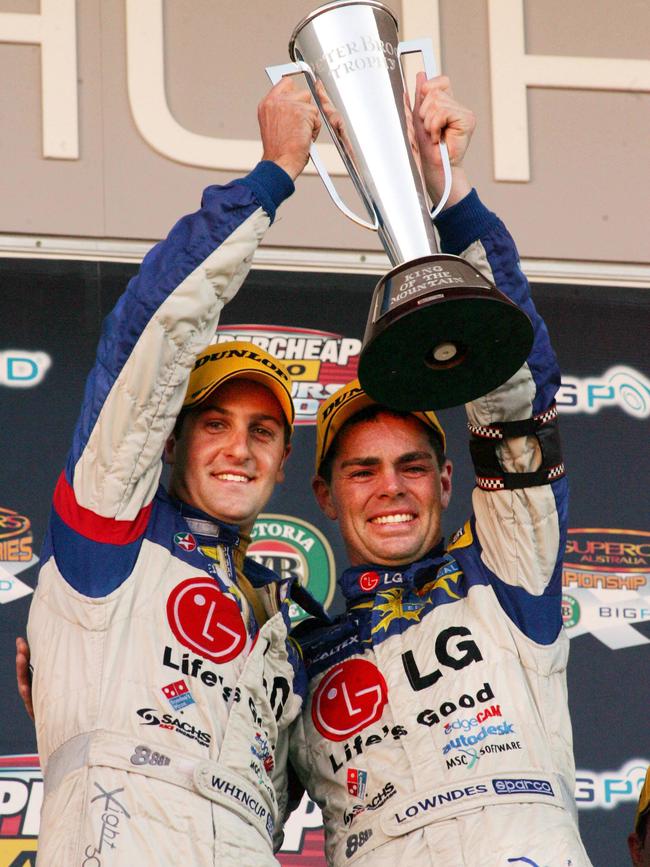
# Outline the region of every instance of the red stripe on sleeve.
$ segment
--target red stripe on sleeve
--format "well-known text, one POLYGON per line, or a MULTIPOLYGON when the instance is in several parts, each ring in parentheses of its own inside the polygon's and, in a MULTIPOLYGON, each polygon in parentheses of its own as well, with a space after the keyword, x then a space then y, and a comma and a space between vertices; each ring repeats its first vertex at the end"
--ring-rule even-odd
POLYGON ((152 507, 152 503, 141 509, 137 517, 133 521, 118 520, 101 516, 81 506, 77 503, 73 489, 62 472, 57 483, 54 493, 53 504, 58 515, 67 525, 80 534, 93 541, 117 545, 127 545, 139 539, 145 533, 152 507))

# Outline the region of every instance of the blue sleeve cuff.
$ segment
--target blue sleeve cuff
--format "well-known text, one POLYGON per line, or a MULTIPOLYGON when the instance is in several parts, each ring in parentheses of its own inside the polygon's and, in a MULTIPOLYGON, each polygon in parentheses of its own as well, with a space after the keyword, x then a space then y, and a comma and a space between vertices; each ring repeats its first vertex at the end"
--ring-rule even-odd
POLYGON ((292 179, 282 168, 272 161, 265 160, 258 163, 256 167, 246 176, 234 182, 248 186, 252 191, 273 222, 276 211, 280 204, 294 192, 295 186, 292 179))
POLYGON ((440 237, 442 252, 459 255, 472 243, 492 228, 498 221, 497 216, 482 204, 474 188, 461 201, 440 213, 434 221, 440 237))

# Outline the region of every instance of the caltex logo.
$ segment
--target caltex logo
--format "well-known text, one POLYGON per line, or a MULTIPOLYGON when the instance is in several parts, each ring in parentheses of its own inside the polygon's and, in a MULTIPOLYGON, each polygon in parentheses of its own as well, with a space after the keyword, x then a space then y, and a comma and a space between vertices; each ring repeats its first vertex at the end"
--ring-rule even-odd
MULTIPOLYGON (((261 514, 252 530, 252 540, 247 552, 250 557, 273 571, 283 579, 294 579, 307 588, 313 597, 327 608, 333 596, 335 584, 335 564, 332 550, 326 538, 314 525, 292 516, 271 514, 261 514)), ((293 622, 297 622, 308 616, 300 606, 292 604, 290 613, 293 622)))
POLYGON ((196 549, 196 541, 193 535, 187 532, 179 532, 174 537, 174 543, 183 550, 190 552, 196 549))

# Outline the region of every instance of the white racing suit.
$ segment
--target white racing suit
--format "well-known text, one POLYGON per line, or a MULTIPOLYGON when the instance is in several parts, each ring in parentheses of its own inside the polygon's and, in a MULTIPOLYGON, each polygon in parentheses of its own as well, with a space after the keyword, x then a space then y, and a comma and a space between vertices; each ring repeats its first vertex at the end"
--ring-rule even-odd
POLYGON ((444 249, 467 258, 525 311, 534 323, 535 341, 526 365, 502 387, 467 406, 477 474, 472 516, 446 546, 442 543, 426 558, 397 570, 373 564, 347 569, 338 581, 348 608, 332 628, 309 620, 297 630, 307 669, 310 692, 291 739, 290 757, 309 793, 323 811, 328 865, 436 867, 587 867, 589 861, 578 834, 574 797, 574 766, 566 684, 568 645, 561 618, 561 562, 566 533, 567 486, 554 427, 553 399, 560 375, 544 324, 534 309, 512 239, 501 222, 482 206, 474 192, 437 220, 444 249), (545 452, 541 468, 535 470, 533 429, 545 452))
POLYGON ((163 446, 181 406, 195 356, 213 340, 222 306, 235 294, 248 271, 253 254, 280 203, 294 188, 289 178, 273 163, 262 163, 243 180, 205 190, 201 210, 178 222, 167 239, 152 250, 105 323, 67 464, 57 484, 40 575, 27 627, 34 669, 33 690, 39 752, 45 780, 38 862, 43 867, 150 867, 276 864, 272 842, 278 844, 287 801, 286 771, 287 729, 300 710, 306 682, 294 647, 287 641, 288 587, 269 571, 247 560, 244 571, 262 597, 269 618, 260 630, 235 581, 235 559, 241 552, 237 530, 170 498, 159 483, 163 446))

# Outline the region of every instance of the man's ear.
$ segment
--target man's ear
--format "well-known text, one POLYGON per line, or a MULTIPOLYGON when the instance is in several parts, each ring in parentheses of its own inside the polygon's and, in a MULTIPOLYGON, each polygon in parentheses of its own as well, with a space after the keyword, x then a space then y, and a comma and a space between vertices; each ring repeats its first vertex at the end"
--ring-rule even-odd
POLYGON ((332 520, 337 520, 337 513, 331 493, 330 486, 324 478, 317 474, 312 480, 312 489, 319 506, 325 515, 332 520))
POLYGON ((631 832, 628 837, 628 846, 630 854, 634 867, 642 867, 643 861, 643 843, 636 832, 631 832))
POLYGON ((443 510, 447 508, 451 499, 452 489, 452 482, 453 466, 451 461, 447 460, 446 459, 440 471, 441 495, 441 505, 443 510))
POLYGON ((289 442, 285 447, 284 453, 279 466, 278 470, 276 474, 276 483, 280 484, 285 481, 285 468, 286 462, 291 452, 291 445, 289 442))
POLYGON ((176 454, 176 436, 172 433, 168 438, 165 443, 163 454, 164 463, 173 466, 175 462, 176 454))

